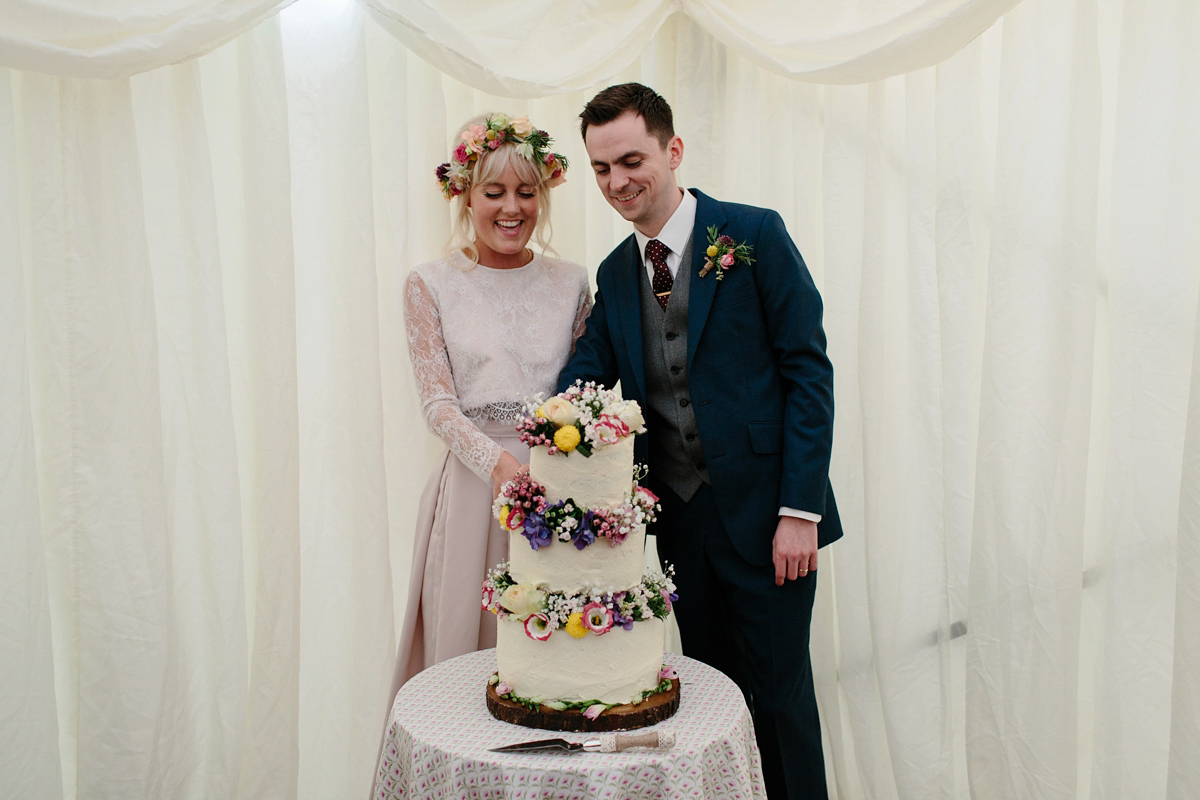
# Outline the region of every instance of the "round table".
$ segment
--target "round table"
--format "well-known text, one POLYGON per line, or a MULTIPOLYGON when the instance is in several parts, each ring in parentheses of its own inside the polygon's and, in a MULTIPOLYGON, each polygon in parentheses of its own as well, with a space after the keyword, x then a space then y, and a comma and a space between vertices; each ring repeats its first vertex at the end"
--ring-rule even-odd
POLYGON ((521 754, 495 753, 487 749, 520 742, 559 737, 579 743, 596 734, 554 732, 521 727, 493 719, 485 705, 485 684, 496 668, 495 650, 481 650, 435 665, 411 679, 397 695, 390 717, 373 796, 377 800, 422 800, 503 798, 513 800, 540 798, 636 800, 643 798, 765 798, 760 759, 750 716, 740 691, 728 677, 702 663, 677 654, 666 654, 665 662, 677 670, 682 684, 680 709, 675 716, 647 730, 670 728, 676 732, 676 745, 668 750, 634 749, 619 753, 565 753, 552 751, 521 754))

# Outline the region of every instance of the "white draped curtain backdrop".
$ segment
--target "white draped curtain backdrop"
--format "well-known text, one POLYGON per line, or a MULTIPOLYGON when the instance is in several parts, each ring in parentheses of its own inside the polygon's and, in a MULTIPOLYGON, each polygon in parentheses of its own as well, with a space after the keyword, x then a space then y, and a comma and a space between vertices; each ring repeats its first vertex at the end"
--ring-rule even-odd
POLYGON ((528 113, 576 164, 555 200, 554 247, 591 268, 630 230, 593 188, 575 117, 594 90, 629 79, 653 85, 671 101, 687 151, 679 178, 720 198, 774 207, 783 215, 824 296, 838 407, 832 476, 848 535, 822 555, 812 652, 836 798, 1200 798, 1200 171, 1200 6, 1192 0, 807 0, 547 0, 518 4, 477 0, 177 0, 16 0, 0 9, 0 798, 365 798, 372 782, 408 569, 415 502, 439 443, 424 431, 404 347, 400 288, 409 268, 440 253, 450 221, 431 174, 459 123, 482 110, 528 113))

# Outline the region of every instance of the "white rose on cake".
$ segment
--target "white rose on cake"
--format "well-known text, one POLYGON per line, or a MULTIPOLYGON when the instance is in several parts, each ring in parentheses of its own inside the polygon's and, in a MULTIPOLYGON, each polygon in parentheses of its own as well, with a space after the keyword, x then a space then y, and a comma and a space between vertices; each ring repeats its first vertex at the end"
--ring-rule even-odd
POLYGON ((645 431, 645 421, 639 405, 634 401, 626 400, 617 404, 611 411, 622 422, 634 433, 641 433, 645 431))
POLYGON ((503 592, 500 602, 503 607, 516 616, 523 619, 533 614, 542 612, 545 608, 546 596, 545 592, 527 584, 515 584, 510 586, 503 592))
POLYGON ((578 412, 572 404, 559 396, 548 398, 538 411, 542 416, 558 426, 570 425, 577 421, 579 417, 578 412))

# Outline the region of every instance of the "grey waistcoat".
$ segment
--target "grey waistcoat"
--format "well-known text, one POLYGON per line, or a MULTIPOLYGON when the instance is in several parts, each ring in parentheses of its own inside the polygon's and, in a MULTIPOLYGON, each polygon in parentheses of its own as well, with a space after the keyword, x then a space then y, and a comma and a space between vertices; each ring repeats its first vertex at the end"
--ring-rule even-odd
POLYGON ((650 457, 653 477, 661 480, 685 501, 689 501, 701 484, 709 482, 689 391, 686 366, 687 352, 687 321, 692 249, 690 240, 684 252, 665 312, 656 302, 644 264, 639 271, 640 302, 643 331, 643 353, 646 381, 646 420, 649 433, 650 457))

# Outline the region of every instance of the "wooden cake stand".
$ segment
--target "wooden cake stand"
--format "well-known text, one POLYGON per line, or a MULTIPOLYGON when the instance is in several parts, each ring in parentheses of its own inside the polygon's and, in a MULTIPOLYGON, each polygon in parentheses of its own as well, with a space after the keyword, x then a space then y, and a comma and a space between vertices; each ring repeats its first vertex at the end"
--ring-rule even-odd
POLYGON ((496 694, 495 685, 488 685, 486 691, 487 708, 494 717, 502 721, 527 727, 558 731, 589 732, 599 732, 625 730, 649 726, 664 720, 675 714, 679 707, 680 697, 680 681, 673 678, 670 689, 651 696, 640 703, 614 706, 607 709, 594 719, 589 719, 579 709, 558 710, 542 705, 534 710, 496 694))

